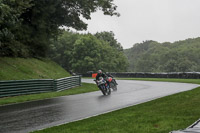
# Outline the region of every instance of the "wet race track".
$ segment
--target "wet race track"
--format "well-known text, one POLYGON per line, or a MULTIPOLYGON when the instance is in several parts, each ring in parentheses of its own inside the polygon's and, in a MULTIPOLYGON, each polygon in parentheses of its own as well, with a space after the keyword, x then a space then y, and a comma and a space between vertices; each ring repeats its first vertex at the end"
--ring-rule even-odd
MULTIPOLYGON (((0 106, 0 133, 25 133, 49 127, 66 123, 82 119, 115 110, 137 104, 152 100, 158 98, 176 93, 189 90, 197 87, 200 85, 193 84, 177 83, 161 82, 139 81, 118 80, 118 91, 112 92, 110 96, 103 96, 100 91, 82 94, 77 95, 65 96, 57 98, 50 99, 11 105, 5 106, 0 106)), ((85 82, 90 82, 94 83, 94 81, 87 79, 81 79, 85 82)))

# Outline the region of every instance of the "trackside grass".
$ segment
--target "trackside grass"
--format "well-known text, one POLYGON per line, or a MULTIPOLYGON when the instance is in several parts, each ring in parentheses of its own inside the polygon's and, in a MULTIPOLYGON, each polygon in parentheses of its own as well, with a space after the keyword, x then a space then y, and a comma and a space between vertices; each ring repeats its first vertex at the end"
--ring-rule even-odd
POLYGON ((60 66, 54 62, 48 59, 44 59, 26 58, 16 58, 4 57, 0 57, 0 80, 17 80, 36 79, 56 79, 70 76, 70 74, 60 66))
POLYGON ((95 84, 83 83, 82 82, 82 86, 73 88, 58 92, 52 92, 36 94, 27 95, 23 95, 11 97, 8 97, 0 98, 0 105, 2 105, 14 103, 27 102, 27 101, 40 100, 50 98, 62 96, 78 94, 83 93, 95 91, 99 90, 97 86, 95 84))
MULTIPOLYGON (((134 106, 104 114, 79 121, 66 124, 49 128, 40 131, 36 131, 33 133, 168 133, 173 130, 183 129, 190 125, 200 117, 200 87, 189 91, 180 93, 165 97, 161 98, 148 102, 134 106)), ((178 82, 195 83, 200 83, 198 80, 192 80, 188 79, 178 82)), ((157 80, 162 81, 162 78, 157 80)), ((169 79, 172 80, 174 79, 169 79)))

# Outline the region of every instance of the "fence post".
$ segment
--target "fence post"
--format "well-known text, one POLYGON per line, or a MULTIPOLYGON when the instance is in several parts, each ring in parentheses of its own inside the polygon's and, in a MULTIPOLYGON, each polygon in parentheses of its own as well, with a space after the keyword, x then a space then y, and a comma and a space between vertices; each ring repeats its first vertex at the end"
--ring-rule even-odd
POLYGON ((55 91, 57 91, 57 80, 55 79, 53 80, 54 86, 53 84, 54 90, 55 91))
POLYGON ((79 86, 81 86, 81 77, 83 76, 79 75, 79 86))

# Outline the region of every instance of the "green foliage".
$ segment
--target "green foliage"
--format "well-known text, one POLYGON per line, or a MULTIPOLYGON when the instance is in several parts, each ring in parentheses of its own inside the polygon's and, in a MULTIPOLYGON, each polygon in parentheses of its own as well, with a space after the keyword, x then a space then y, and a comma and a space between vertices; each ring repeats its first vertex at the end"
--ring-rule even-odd
POLYGON ((97 70, 98 65, 101 60, 103 53, 101 53, 102 48, 102 44, 98 39, 91 35, 85 35, 81 37, 75 42, 73 50, 71 63, 72 65, 73 71, 80 72, 86 72, 90 70, 97 70))
POLYGON ((0 80, 13 80, 32 79, 54 79, 66 77, 71 75, 67 72, 57 64, 56 63, 46 59, 41 59, 41 60, 30 58, 32 59, 16 58, 1 57, 0 60, 0 80))
MULTIPOLYGON (((105 15, 115 15, 120 16, 116 11, 117 6, 113 4, 113 0, 43 0, 0 0, 0 57, 6 56, 17 57, 33 57, 35 58, 44 57, 48 54, 49 57, 58 63, 67 70, 73 70, 77 72, 85 72, 88 70, 96 70, 99 66, 105 68, 105 70, 111 70, 111 68, 116 68, 116 65, 123 64, 123 66, 117 71, 124 70, 127 62, 123 60, 125 59, 122 54, 116 55, 112 52, 113 50, 110 46, 119 50, 122 51, 121 45, 114 39, 114 35, 112 32, 106 33, 105 31, 103 41, 98 40, 95 36, 79 39, 83 35, 79 35, 72 33, 68 32, 64 32, 60 29, 64 26, 67 28, 73 28, 77 30, 87 30, 87 24, 81 18, 90 19, 91 13, 95 12, 98 10, 102 10, 105 15), (80 54, 84 49, 85 51, 92 50, 88 53, 83 53, 80 59, 76 54, 80 54), (108 62, 110 61, 109 57, 113 57, 113 59, 110 64, 108 62), (104 50, 103 55, 100 53, 104 50), (109 35, 106 39, 105 35, 109 35), (105 56, 107 53, 108 57, 105 56)), ((103 36, 103 34, 99 34, 99 36, 103 36)))
POLYGON ((28 8, 32 6, 32 5, 30 2, 33 0, 25 0, 27 1, 21 0, 0 0, 0 56, 26 56, 28 51, 26 47, 20 42, 16 36, 18 34, 20 26, 21 26, 22 19, 20 17, 27 9, 28 8))
POLYGON ((59 35, 61 26, 64 26, 68 28, 70 27, 79 30, 83 30, 87 29, 87 23, 83 22, 81 18, 90 19, 90 15, 98 10, 102 10, 105 15, 120 15, 116 11, 116 5, 113 4, 113 0, 52 0, 0 0, 0 26, 1 24, 0 33, 0 56, 5 56, 28 57, 44 57, 49 46, 50 39, 55 39, 59 35))
MULTIPOLYGON (((75 72, 84 73, 88 71, 95 71, 99 69, 101 69, 105 71, 112 71, 117 72, 122 71, 126 71, 128 65, 128 61, 121 50, 119 51, 116 47, 112 47, 110 42, 102 40, 97 38, 93 35, 89 34, 84 35, 71 32, 64 31, 62 35, 58 37, 58 39, 56 42, 55 40, 51 42, 51 47, 49 50, 49 57, 55 61, 59 64, 64 68, 69 71, 71 70, 75 72)), ((116 44, 118 44, 117 41, 116 44)))
POLYGON ((74 46, 73 46, 76 40, 80 37, 79 34, 74 33, 70 32, 66 32, 68 31, 64 32, 62 32, 64 33, 60 35, 57 40, 51 40, 50 46, 48 50, 48 54, 49 58, 50 58, 68 71, 72 70, 70 62, 72 58, 72 51, 74 46))
POLYGON ((123 49, 120 43, 118 42, 117 41, 114 37, 115 36, 113 32, 111 31, 109 32, 104 32, 96 33, 95 35, 97 38, 106 42, 109 43, 110 46, 117 49, 117 50, 122 51, 123 51, 123 49))
POLYGON ((132 48, 125 50, 125 53, 129 60, 130 64, 129 70, 131 71, 140 72, 185 72, 200 71, 200 59, 199 61, 200 55, 200 38, 195 38, 197 39, 188 39, 183 41, 179 41, 172 43, 167 43, 169 42, 164 43, 160 43, 153 41, 146 41, 142 43, 138 44, 135 44, 132 48))

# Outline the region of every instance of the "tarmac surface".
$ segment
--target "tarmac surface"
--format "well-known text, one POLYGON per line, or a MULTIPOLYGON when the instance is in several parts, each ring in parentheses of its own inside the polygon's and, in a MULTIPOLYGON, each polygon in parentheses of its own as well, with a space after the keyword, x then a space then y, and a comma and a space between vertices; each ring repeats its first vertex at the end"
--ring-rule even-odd
MULTIPOLYGON (((118 84, 118 90, 114 92, 112 91, 110 96, 103 96, 101 92, 99 91, 76 95, 64 96, 56 98, 37 101, 21 103, 22 104, 13 104, 5 106, 0 106, 0 133, 26 133, 32 131, 43 129, 49 127, 83 119, 112 111, 130 106, 146 102, 155 99, 169 95, 181 92, 190 90, 199 86, 200 85, 192 84, 181 83, 163 82, 139 81, 125 80, 117 80, 118 84)), ((87 82, 94 83, 94 81, 90 79, 82 79, 83 82, 87 82)))
POLYGON ((169 132, 172 133, 200 133, 200 119, 198 120, 191 125, 185 129, 180 130, 176 131, 169 132))

